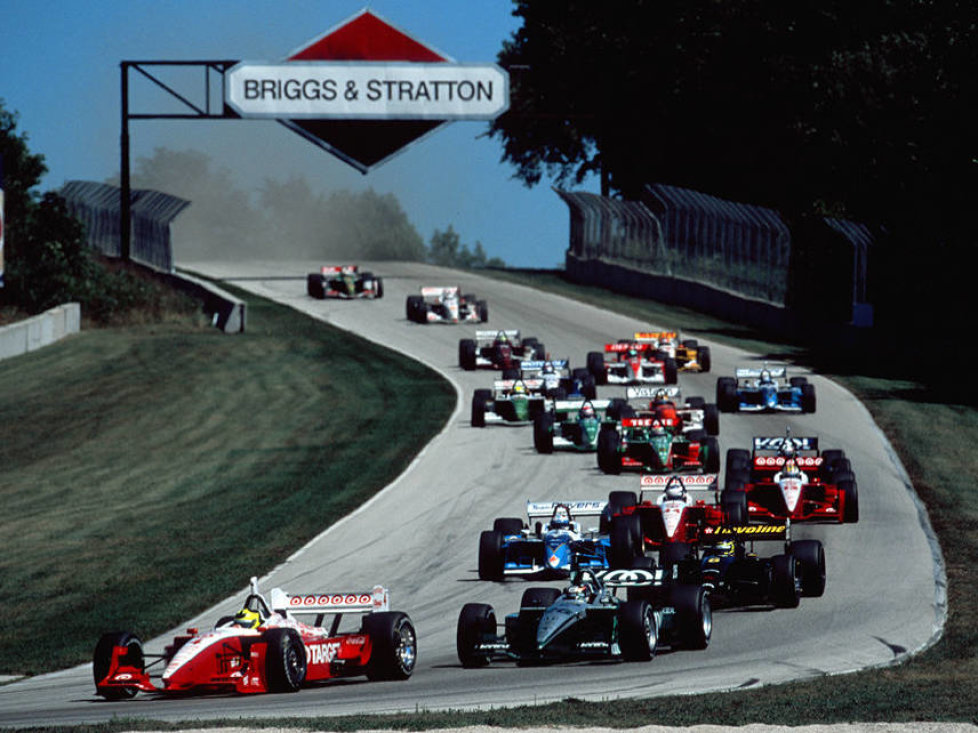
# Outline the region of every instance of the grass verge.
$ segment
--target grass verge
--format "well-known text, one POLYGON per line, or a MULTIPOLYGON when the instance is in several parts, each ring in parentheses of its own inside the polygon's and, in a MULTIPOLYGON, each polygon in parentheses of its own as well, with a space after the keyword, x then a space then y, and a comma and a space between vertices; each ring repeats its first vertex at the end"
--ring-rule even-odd
POLYGON ((39 351, 0 363, 0 425, 7 426, 0 447, 0 604, 7 617, 0 634, 0 674, 35 674, 89 661, 94 638, 112 628, 136 628, 145 639, 160 633, 247 585, 248 577, 262 574, 395 478, 449 418, 457 396, 448 382, 427 368, 359 338, 260 298, 239 293, 248 303, 249 331, 231 336, 183 317, 168 323, 89 330, 39 351), (429 395, 424 412, 417 411, 418 393, 429 395))

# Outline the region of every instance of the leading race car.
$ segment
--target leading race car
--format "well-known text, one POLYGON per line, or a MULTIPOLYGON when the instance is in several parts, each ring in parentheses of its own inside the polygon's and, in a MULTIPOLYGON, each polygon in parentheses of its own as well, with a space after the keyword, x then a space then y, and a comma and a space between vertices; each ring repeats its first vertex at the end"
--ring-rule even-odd
POLYGON ((512 329, 495 331, 489 330, 477 330, 474 339, 460 339, 458 347, 459 366, 467 371, 483 368, 502 370, 505 378, 514 378, 520 376, 519 372, 524 362, 546 360, 545 346, 533 337, 522 337, 519 330, 512 329))
POLYGON ((735 377, 719 377, 716 386, 716 402, 721 412, 781 412, 814 413, 816 409, 816 396, 815 387, 803 376, 788 377, 787 367, 766 367, 762 368, 740 368, 735 371, 735 377))
POLYGON ((416 663, 417 645, 413 624, 405 613, 390 611, 388 590, 378 586, 369 591, 288 596, 279 588, 272 590, 268 601, 258 592, 257 579, 251 578, 251 591, 238 615, 220 620, 212 630, 203 632, 193 627, 173 640, 160 655, 145 654, 140 640, 130 632, 115 632, 102 635, 94 650, 93 671, 97 694, 111 701, 131 698, 140 691, 167 693, 221 692, 251 693, 295 691, 305 684, 340 677, 364 675, 371 680, 404 680, 411 676, 416 663), (357 614, 360 624, 342 632, 340 625, 344 615, 357 614), (162 676, 154 683, 149 669, 158 663, 163 666, 162 676), (297 615, 315 615, 314 626, 298 620, 297 615), (326 614, 334 616, 330 626, 322 626, 326 614), (156 658, 147 666, 146 658, 156 658))
POLYGON ((480 667, 503 659, 525 664, 610 658, 626 661, 650 661, 661 644, 676 648, 703 649, 708 645, 712 629, 712 614, 708 596, 702 586, 670 583, 661 569, 638 568, 594 573, 590 570, 573 570, 570 585, 562 592, 555 588, 530 588, 523 592, 519 612, 505 616, 503 634, 499 633, 494 608, 489 604, 467 603, 461 610, 457 626, 457 654, 463 667, 480 667), (628 599, 618 598, 617 591, 622 588, 628 589, 628 599))
POLYGON ((676 384, 678 377, 678 369, 675 359, 656 349, 654 344, 635 340, 623 340, 616 343, 605 344, 604 352, 588 352, 586 364, 598 384, 630 385, 647 384, 676 384), (608 354, 614 354, 614 360, 605 359, 608 354))
POLYGON ((320 273, 310 273, 307 277, 307 292, 309 296, 320 299, 329 298, 348 299, 367 298, 371 299, 383 297, 383 280, 369 272, 361 272, 358 265, 346 265, 344 266, 322 266, 320 273))
POLYGON ((789 432, 783 436, 754 437, 752 453, 742 449, 730 449, 727 453, 723 502, 740 502, 751 518, 774 519, 790 518, 792 522, 822 522, 855 523, 859 518, 858 490, 851 464, 842 449, 820 451, 817 437, 794 437, 789 432))
POLYGON ((711 366, 711 354, 709 346, 700 346, 696 339, 680 339, 678 331, 660 331, 656 332, 639 332, 634 335, 635 341, 653 344, 657 350, 674 359, 680 371, 710 372, 711 366))
POLYGON ((572 561, 580 568, 599 570, 608 569, 608 536, 600 532, 601 521, 594 527, 584 527, 580 520, 584 517, 601 518, 604 513, 606 501, 580 501, 527 502, 527 516, 532 526, 527 528, 519 518, 496 518, 492 530, 483 531, 480 536, 478 563, 479 578, 483 580, 500 580, 509 575, 531 575, 565 577, 571 569, 572 561))
POLYGON ((585 452, 596 451, 601 426, 610 404, 609 400, 596 400, 582 398, 574 400, 555 400, 550 410, 538 413, 534 419, 534 446, 538 453, 551 454, 555 449, 585 452))
POLYGON ((477 299, 473 294, 461 294, 459 286, 445 287, 421 287, 421 295, 408 295, 406 303, 406 316, 409 321, 420 323, 443 323, 454 324, 462 322, 488 322, 488 307, 485 301, 477 299))

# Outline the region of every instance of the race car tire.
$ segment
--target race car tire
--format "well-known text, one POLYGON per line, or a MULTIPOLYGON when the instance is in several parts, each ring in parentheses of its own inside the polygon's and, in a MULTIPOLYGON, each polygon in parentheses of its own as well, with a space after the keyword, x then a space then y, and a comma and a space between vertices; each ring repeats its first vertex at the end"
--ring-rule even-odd
POLYGON ((683 347, 689 349, 698 349, 698 340, 694 339, 686 339, 681 342, 683 347))
POLYGON ((799 604, 801 592, 799 581, 797 562, 794 556, 781 554, 772 557, 772 577, 771 600, 776 607, 783 608, 796 608, 799 604))
POLYGON ((482 428, 485 427, 485 415, 487 403, 491 400, 492 394, 490 390, 486 389, 476 389, 473 395, 471 409, 471 423, 472 427, 482 428))
POLYGON ((640 517, 636 514, 613 516, 611 521, 609 563, 612 568, 630 568, 636 558, 644 555, 643 534, 640 517))
POLYGON ((796 541, 791 544, 790 553, 796 559, 801 577, 801 592, 804 597, 819 597, 823 595, 826 582, 826 568, 824 548, 819 540, 810 539, 796 541))
POLYGON ((383 279, 378 276, 375 280, 375 297, 379 299, 383 298, 384 292, 383 279))
POLYGON ((624 406, 627 405, 627 401, 623 398, 619 397, 610 398, 609 404, 606 410, 606 418, 617 422, 621 420, 621 411, 624 406))
POLYGON ((843 523, 857 523, 859 520, 859 513, 858 492, 855 480, 840 480, 837 484, 837 488, 843 495, 844 508, 843 509, 843 523))
POLYGON ((725 480, 724 491, 730 491, 745 492, 747 486, 750 482, 750 471, 742 470, 727 472, 725 480))
POLYGON ((262 639, 266 644, 265 667, 265 680, 269 691, 275 693, 297 692, 306 678, 307 664, 306 650, 300 635, 294 628, 273 628, 263 632, 262 639))
POLYGON ((560 590, 556 588, 546 587, 531 587, 524 590, 521 598, 520 609, 543 609, 548 607, 554 603, 560 596, 560 590))
POLYGON ((457 655, 464 668, 484 667, 490 664, 491 658, 488 653, 475 651, 476 647, 487 634, 496 634, 496 620, 493 607, 487 604, 473 603, 467 603, 463 607, 459 615, 456 638, 457 655))
POLYGON ((477 301, 477 312, 479 316, 480 322, 484 323, 488 321, 489 317, 489 312, 487 303, 484 301, 477 301))
POLYGON ((325 293, 322 274, 316 273, 311 273, 307 275, 307 294, 311 297, 319 299, 325 299, 325 293))
POLYGON ((581 381, 581 394, 586 399, 594 400, 597 399, 596 380, 592 375, 586 374, 581 381))
POLYGON ((700 451, 706 453, 702 460, 705 473, 714 474, 719 473, 720 469, 720 450, 718 441, 715 436, 707 436, 700 442, 700 451))
POLYGON ((719 377, 717 381, 716 390, 716 404, 721 412, 736 412, 738 408, 737 382, 735 378, 727 377, 719 377))
POLYGON ((741 491, 724 489, 721 493, 721 505, 724 517, 726 522, 732 525, 743 525, 749 523, 749 512, 746 492, 741 491))
POLYGON ((707 436, 706 430, 701 429, 695 429, 697 430, 692 430, 686 433, 686 437, 689 442, 694 443, 702 442, 707 436))
POLYGON ((554 416, 550 413, 540 413, 535 417, 533 431, 534 446, 538 453, 545 454, 552 454, 554 449, 554 438, 553 434, 554 422, 554 416))
POLYGON ((686 402, 686 406, 691 409, 705 409, 706 404, 705 398, 698 396, 687 398, 686 402))
POLYGON ((621 474, 622 466, 621 458, 618 451, 618 447, 620 438, 618 432, 613 428, 603 428, 599 431, 597 447, 597 461, 599 469, 604 473, 614 475, 621 474))
POLYGON ((407 680, 412 674, 417 662, 417 636, 413 624, 407 614, 395 611, 370 613, 363 618, 363 630, 371 639, 372 651, 366 669, 366 676, 370 681, 389 680, 407 680))
POLYGON ((543 343, 537 343, 534 348, 534 358, 537 360, 542 360, 546 359, 546 351, 545 347, 543 343))
POLYGON ((638 496, 636 492, 623 490, 615 490, 610 492, 607 507, 611 516, 620 514, 623 508, 635 506, 638 504, 638 496))
POLYGON ((708 435, 715 436, 719 435, 719 410, 717 405, 711 403, 704 406, 704 427, 708 435))
POLYGON ((502 518, 496 518, 493 523, 493 531, 499 532, 505 535, 520 535, 523 529, 523 521, 519 518, 504 517, 502 518))
POLYGON ((708 647, 712 634, 712 608, 708 592, 700 584, 679 584, 670 589, 670 603, 675 609, 679 642, 684 649, 701 650, 708 647))
POLYGON ((751 463, 750 451, 743 449, 732 448, 727 450, 726 459, 726 471, 728 474, 735 472, 749 470, 751 463))
POLYGON ((497 581, 503 580, 505 559, 504 548, 504 533, 494 530, 487 530, 480 533, 478 564, 478 573, 480 580, 497 581))
POLYGON ((605 367, 604 355, 600 352, 588 352, 586 359, 586 365, 589 372, 594 376, 596 384, 601 385, 607 384, 607 373, 605 367))
POLYGON ((424 322, 424 320, 421 316, 421 311, 425 308, 423 296, 415 295, 408 295, 406 302, 406 319, 413 322, 424 322))
POLYGON ((460 339, 458 349, 459 365, 463 370, 470 371, 475 370, 476 366, 476 362, 477 348, 475 340, 471 339, 460 339))
POLYGON ((801 405, 803 413, 810 414, 816 412, 816 397, 815 386, 811 384, 806 384, 801 387, 801 405))
POLYGON ((619 641, 622 657, 625 661, 635 662, 648 661, 654 658, 658 640, 658 628, 655 614, 650 603, 644 600, 628 600, 620 604, 617 612, 619 633, 619 641))
POLYGON ((669 567, 677 565, 691 555, 691 544, 683 542, 670 542, 662 545, 659 550, 659 564, 664 567, 669 567))
POLYGON ((790 377, 789 380, 789 386, 794 387, 800 388, 809 383, 806 377, 790 377))
POLYGON ((701 373, 706 373, 710 372, 712 365, 711 352, 709 347, 703 346, 698 349, 697 354, 697 363, 698 361, 701 373))
POLYGON ((102 635, 96 644, 93 655, 93 675, 97 694, 107 700, 115 700, 130 699, 138 693, 138 688, 132 687, 99 686, 99 684, 110 672, 114 647, 126 647, 127 651, 120 661, 127 666, 132 666, 144 672, 145 662, 142 644, 139 638, 129 632, 110 632, 102 635))
POLYGON ((664 361, 664 365, 663 370, 665 383, 672 385, 676 384, 678 380, 678 366, 676 360, 671 357, 667 357, 664 361))

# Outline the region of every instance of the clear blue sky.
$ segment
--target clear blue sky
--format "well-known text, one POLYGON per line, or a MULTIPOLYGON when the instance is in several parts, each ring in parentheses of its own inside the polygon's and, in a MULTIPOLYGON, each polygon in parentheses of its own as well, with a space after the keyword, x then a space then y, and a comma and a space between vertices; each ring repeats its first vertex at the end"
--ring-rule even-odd
MULTIPOLYGON (((4 39, 0 42, 0 96, 8 109, 19 113, 18 130, 27 134, 32 152, 44 155, 49 172, 41 184, 44 191, 74 179, 103 181, 119 172, 120 60, 236 59, 274 62, 366 7, 407 33, 458 62, 492 63, 502 44, 518 27, 509 0, 283 0, 128 0, 50 0, 3 0, 0 11, 4 39)), ((488 253, 516 266, 550 267, 562 264, 568 238, 569 213, 546 180, 530 190, 513 178, 513 167, 500 162, 501 143, 481 136, 488 130, 487 122, 455 122, 443 127, 365 176, 273 121, 134 121, 131 126, 132 159, 150 155, 156 147, 202 150, 233 173, 237 184, 248 191, 267 177, 283 180, 299 174, 324 191, 367 188, 395 195, 426 242, 434 231, 452 225, 467 245, 480 240, 488 253)), ((133 83, 134 103, 144 93, 133 83)), ((592 180, 582 190, 598 190, 592 180)))

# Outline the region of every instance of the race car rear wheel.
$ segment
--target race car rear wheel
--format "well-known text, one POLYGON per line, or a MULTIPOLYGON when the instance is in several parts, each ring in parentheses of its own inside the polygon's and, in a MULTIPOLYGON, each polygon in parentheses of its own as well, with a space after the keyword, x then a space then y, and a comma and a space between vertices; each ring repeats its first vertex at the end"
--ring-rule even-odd
POLYGON ((489 317, 488 305, 487 305, 486 301, 477 301, 476 307, 480 322, 484 323, 488 321, 489 317))
POLYGON ((476 368, 476 360, 477 348, 475 340, 471 339, 460 339, 458 349, 459 366, 464 370, 471 371, 476 368))
POLYGON ((111 671, 113 650, 117 647, 126 647, 126 651, 119 661, 123 665, 134 667, 144 672, 145 664, 142 643, 137 637, 129 632, 113 632, 102 635, 96 645, 93 656, 93 675, 97 694, 108 700, 117 700, 133 698, 139 690, 135 687, 98 686, 111 671))
POLYGON ((700 584, 680 584, 673 587, 670 592, 670 603, 674 607, 676 615, 678 642, 686 649, 698 650, 705 649, 709 644, 712 634, 712 608, 708 593, 700 584))
POLYGON ((644 555, 644 539, 640 516, 636 514, 614 516, 611 521, 609 565, 613 568, 630 568, 635 558, 644 555))
POLYGON ((738 408, 738 404, 737 383, 736 379, 728 377, 721 377, 717 379, 716 392, 716 404, 721 412, 736 412, 738 408))
POLYGON ((843 500, 844 504, 843 513, 843 522, 848 523, 857 523, 859 519, 859 507, 857 486, 855 480, 840 480, 837 485, 838 490, 843 494, 843 500))
POLYGON ((538 453, 545 454, 549 454, 553 453, 554 445, 554 438, 553 434, 554 422, 554 416, 550 413, 539 413, 534 420, 533 434, 534 446, 538 453))
POLYGON ((697 354, 697 361, 700 367, 701 372, 706 373, 711 370, 712 362, 710 349, 708 346, 698 347, 697 354))
POLYGON ((603 427, 600 431, 598 436, 597 451, 597 461, 599 469, 604 473, 616 475, 621 473, 621 457, 618 452, 619 438, 617 430, 603 427))
POLYGON ((824 548, 820 540, 801 540, 791 543, 790 554, 795 557, 801 578, 801 591, 803 596, 810 597, 819 597, 823 595, 826 582, 826 568, 824 548))
POLYGON ((663 370, 665 383, 673 385, 677 383, 678 379, 678 366, 676 360, 670 356, 664 359, 664 365, 663 370))
POLYGON ((700 444, 701 454, 706 453, 701 457, 705 473, 714 474, 719 473, 720 467, 720 451, 718 442, 716 436, 706 436, 700 444))
POLYGON ((372 651, 367 665, 366 674, 371 681, 382 680, 404 680, 410 677, 415 667, 417 659, 417 642, 416 633, 410 618, 402 612, 375 612, 364 617, 363 630, 371 639, 372 651))
POLYGON ((734 472, 748 470, 751 464, 750 452, 745 449, 740 449, 732 448, 727 450, 726 459, 726 470, 728 474, 734 472))
POLYGON ((480 428, 485 427, 485 418, 486 406, 492 397, 491 391, 487 389, 476 389, 473 395, 471 409, 471 426, 480 428))
POLYGON ((816 410, 816 397, 815 386, 811 384, 806 384, 801 386, 801 405, 803 413, 814 413, 816 410))
POLYGON ((325 298, 324 281, 322 274, 318 273, 311 273, 307 275, 307 294, 311 297, 319 299, 325 298))
POLYGON ((732 525, 743 525, 749 522, 749 512, 746 492, 735 490, 725 490, 721 492, 721 503, 723 514, 725 521, 732 525))
POLYGON ((793 608, 798 607, 801 593, 797 563, 795 557, 791 555, 777 555, 772 558, 772 576, 771 599, 775 606, 782 608, 793 608))
POLYGON ((654 657, 658 641, 658 628, 655 615, 652 607, 647 600, 629 600, 622 603, 618 609, 619 641, 622 656, 625 661, 649 661, 654 657))
POLYGON ((586 365, 588 370, 595 378, 596 384, 601 385, 607 384, 607 375, 605 367, 604 355, 600 352, 588 352, 586 359, 586 365))
POLYGON ((496 634, 496 620, 493 607, 487 604, 473 603, 466 603, 460 613, 457 625, 456 644, 457 654, 463 667, 470 668, 486 666, 490 664, 491 659, 489 653, 476 651, 476 647, 488 636, 496 634))
POLYGON ((508 535, 516 535, 521 534, 523 527, 523 521, 519 518, 504 517, 502 518, 496 518, 493 523, 493 530, 508 535))
POLYGON ((711 404, 704 405, 704 427, 709 435, 716 436, 719 434, 719 410, 716 404, 711 404))
POLYGON ((524 590, 521 598, 520 609, 545 609, 554 603, 560 597, 560 592, 558 589, 549 587, 532 587, 524 590))
POLYGON ((306 651, 300 635, 294 628, 274 628, 268 630, 261 636, 267 647, 265 658, 265 676, 267 686, 270 692, 277 693, 295 692, 300 688, 306 677, 307 665, 306 651))
POLYGON ((497 581, 503 579, 503 575, 505 560, 503 545, 504 536, 502 532, 487 529, 480 534, 478 565, 478 572, 480 580, 488 580, 497 581))

